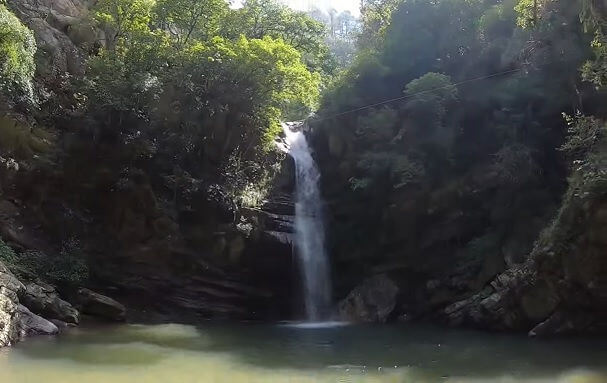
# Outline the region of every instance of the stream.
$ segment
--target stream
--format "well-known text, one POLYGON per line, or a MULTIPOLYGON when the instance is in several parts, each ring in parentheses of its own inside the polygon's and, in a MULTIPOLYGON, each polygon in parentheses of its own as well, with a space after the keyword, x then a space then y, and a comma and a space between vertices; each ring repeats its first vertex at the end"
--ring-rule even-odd
POLYGON ((32 338, 9 349, 0 349, 0 382, 23 383, 33 382, 58 383, 86 382, 139 383, 157 382, 252 383, 357 382, 400 383, 602 383, 607 382, 607 341, 587 339, 535 340, 521 336, 501 335, 414 325, 350 326, 322 327, 239 323, 235 324, 206 323, 198 327, 174 324, 156 325, 118 325, 109 327, 75 328, 61 336, 32 338))

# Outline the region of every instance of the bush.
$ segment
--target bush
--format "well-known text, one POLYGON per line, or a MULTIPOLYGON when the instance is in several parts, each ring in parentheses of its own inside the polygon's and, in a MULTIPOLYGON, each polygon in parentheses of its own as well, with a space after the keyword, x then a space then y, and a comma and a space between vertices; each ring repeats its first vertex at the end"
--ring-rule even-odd
POLYGON ((79 285, 89 278, 89 270, 79 241, 73 238, 64 242, 59 256, 50 259, 50 263, 45 270, 45 276, 52 281, 63 284, 72 285, 79 285))
POLYGON ((18 18, 9 11, 4 5, 0 4, 0 91, 7 92, 14 96, 24 96, 30 99, 34 98, 31 83, 35 68, 34 55, 36 51, 36 45, 33 34, 29 29, 20 22, 18 18))
POLYGON ((83 255, 79 241, 72 239, 65 241, 59 254, 54 256, 47 255, 38 251, 26 251, 20 254, 16 254, 13 249, 8 246, 0 238, 0 260, 15 274, 19 277, 25 279, 35 279, 39 278, 46 281, 63 285, 76 286, 80 285, 87 280, 89 276, 89 272, 85 257, 83 255))
POLYGON ((17 256, 11 247, 9 247, 1 238, 0 240, 0 261, 2 261, 6 266, 10 268, 12 264, 16 262, 18 257, 17 256))

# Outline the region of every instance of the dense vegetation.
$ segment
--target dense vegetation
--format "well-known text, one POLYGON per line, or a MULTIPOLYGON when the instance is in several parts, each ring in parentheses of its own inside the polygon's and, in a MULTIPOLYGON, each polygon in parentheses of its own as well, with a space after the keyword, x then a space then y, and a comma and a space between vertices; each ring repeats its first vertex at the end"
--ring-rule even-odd
POLYGON ((134 158, 171 158, 171 171, 188 172, 196 178, 203 174, 216 173, 230 164, 250 162, 245 168, 254 168, 263 173, 264 157, 280 130, 279 121, 291 114, 304 113, 315 106, 319 90, 323 58, 327 53, 323 40, 324 28, 303 14, 294 12, 276 3, 251 1, 238 10, 230 10, 224 1, 199 2, 195 1, 130 1, 106 0, 98 3, 94 19, 106 30, 107 44, 89 60, 83 93, 88 114, 96 121, 103 121, 104 136, 129 136, 134 158))
POLYGON ((31 81, 35 71, 34 56, 36 49, 33 33, 26 27, 0 2, 0 91, 10 93, 17 97, 32 97, 31 81))
POLYGON ((309 121, 315 135, 325 182, 333 231, 331 248, 342 288, 351 288, 353 275, 360 277, 381 270, 407 274, 400 280, 413 284, 435 278, 448 278, 450 296, 478 289, 501 271, 525 260, 540 230, 553 218, 565 187, 568 158, 559 148, 570 130, 573 134, 571 140, 583 145, 598 138, 597 123, 580 114, 604 116, 603 97, 601 90, 604 60, 603 9, 593 1, 433 0, 373 1, 363 6, 363 24, 356 61, 324 96, 317 118, 309 121))

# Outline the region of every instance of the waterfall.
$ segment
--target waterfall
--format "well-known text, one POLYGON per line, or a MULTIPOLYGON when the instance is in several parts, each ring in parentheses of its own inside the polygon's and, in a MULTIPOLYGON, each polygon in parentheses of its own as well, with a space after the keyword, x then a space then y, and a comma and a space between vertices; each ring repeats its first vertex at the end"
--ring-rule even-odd
POLYGON ((329 266, 325 246, 325 235, 321 194, 319 189, 320 173, 312 156, 308 143, 304 134, 301 130, 301 124, 285 123, 283 127, 285 133, 288 152, 294 160, 296 173, 295 210, 295 248, 302 274, 305 310, 308 321, 317 321, 325 319, 329 316, 331 301, 331 290, 329 266))

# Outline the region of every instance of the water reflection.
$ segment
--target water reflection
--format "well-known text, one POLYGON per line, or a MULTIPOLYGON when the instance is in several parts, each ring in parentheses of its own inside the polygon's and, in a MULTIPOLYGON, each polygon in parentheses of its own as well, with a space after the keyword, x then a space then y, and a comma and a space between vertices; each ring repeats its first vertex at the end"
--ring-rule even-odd
POLYGON ((494 383, 607 383, 607 342, 591 340, 536 341, 521 337, 497 335, 414 326, 357 326, 302 329, 298 327, 242 324, 229 326, 214 324, 197 327, 178 325, 143 326, 131 325, 92 329, 77 329, 62 337, 32 339, 0 354, 0 382, 133 382, 230 382, 305 382, 494 383))

